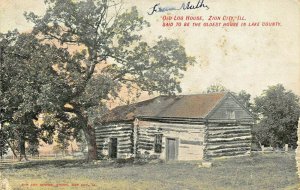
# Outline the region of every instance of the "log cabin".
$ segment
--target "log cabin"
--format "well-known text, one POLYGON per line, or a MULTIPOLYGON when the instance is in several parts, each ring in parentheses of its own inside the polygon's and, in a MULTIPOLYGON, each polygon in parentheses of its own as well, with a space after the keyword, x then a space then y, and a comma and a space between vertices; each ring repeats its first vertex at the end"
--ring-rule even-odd
POLYGON ((129 105, 121 106, 114 108, 101 118, 99 124, 95 127, 97 151, 99 158, 139 158, 143 157, 163 159, 167 161, 172 160, 208 160, 221 157, 227 157, 243 155, 248 155, 251 150, 251 128, 254 123, 253 115, 229 92, 223 93, 200 94, 192 95, 164 96, 159 96, 155 98, 129 105))

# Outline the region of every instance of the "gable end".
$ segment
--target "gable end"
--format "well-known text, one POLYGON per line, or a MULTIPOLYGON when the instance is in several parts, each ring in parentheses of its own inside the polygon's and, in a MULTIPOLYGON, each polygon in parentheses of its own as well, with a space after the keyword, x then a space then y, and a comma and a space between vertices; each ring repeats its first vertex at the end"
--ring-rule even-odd
POLYGON ((206 119, 211 120, 253 120, 253 116, 231 93, 227 93, 225 97, 223 98, 207 116, 206 119))

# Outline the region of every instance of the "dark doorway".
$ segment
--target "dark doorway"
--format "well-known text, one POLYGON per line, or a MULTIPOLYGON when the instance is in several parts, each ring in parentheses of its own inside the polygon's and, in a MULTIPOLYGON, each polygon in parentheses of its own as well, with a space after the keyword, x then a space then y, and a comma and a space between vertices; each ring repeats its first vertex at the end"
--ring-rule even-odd
POLYGON ((167 153, 166 151, 167 160, 177 160, 177 144, 176 139, 168 138, 167 141, 167 153))
POLYGON ((117 147, 118 141, 117 143, 117 138, 111 138, 110 141, 109 154, 110 158, 117 158, 117 147))

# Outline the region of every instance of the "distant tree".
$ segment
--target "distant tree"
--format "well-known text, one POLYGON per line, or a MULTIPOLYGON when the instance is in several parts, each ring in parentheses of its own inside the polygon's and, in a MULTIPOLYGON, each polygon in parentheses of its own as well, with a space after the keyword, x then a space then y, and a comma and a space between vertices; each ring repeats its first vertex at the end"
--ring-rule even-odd
POLYGON ((85 138, 83 134, 81 133, 83 132, 79 133, 78 138, 76 140, 76 144, 78 148, 79 151, 83 153, 85 153, 85 152, 87 148, 87 143, 85 138))
POLYGON ((31 156, 35 156, 39 155, 39 146, 40 142, 39 144, 40 138, 36 135, 39 135, 39 133, 35 132, 28 134, 28 138, 27 136, 28 142, 27 140, 28 144, 27 151, 31 156))
POLYGON ((235 92, 231 91, 222 85, 220 84, 214 84, 210 86, 209 86, 204 93, 210 93, 225 92, 229 91, 236 97, 239 102, 243 104, 244 107, 251 111, 252 110, 251 95, 244 90, 243 90, 239 92, 235 92))
POLYGON ((283 147, 285 143, 291 145, 296 148, 297 136, 297 123, 300 113, 299 98, 291 91, 287 90, 280 84, 274 86, 270 86, 268 89, 263 91, 262 95, 255 98, 255 105, 253 109, 257 113, 259 118, 261 118, 260 122, 254 128, 254 134, 262 144, 266 145, 270 145, 274 147, 283 147))
POLYGON ((56 153, 60 152, 62 155, 64 157, 68 151, 68 148, 70 144, 66 139, 62 139, 61 137, 55 141, 58 143, 53 147, 54 152, 56 153))
POLYGON ((69 52, 73 54, 73 59, 66 62, 56 63, 60 76, 64 77, 66 82, 72 90, 68 95, 66 101, 71 106, 65 107, 65 112, 74 113, 77 117, 77 123, 74 127, 80 127, 83 131, 88 144, 88 160, 96 159, 96 149, 95 134, 93 126, 88 124, 89 120, 88 109, 103 103, 103 100, 107 100, 112 99, 119 94, 121 87, 134 86, 139 89, 150 93, 157 92, 163 94, 173 94, 178 91, 181 91, 180 84, 180 80, 183 76, 182 71, 186 70, 188 65, 195 62, 194 58, 187 56, 184 49, 177 40, 164 38, 159 38, 157 42, 152 42, 151 45, 142 40, 141 30, 150 25, 138 13, 137 9, 134 7, 129 10, 122 10, 122 4, 116 1, 98 0, 93 1, 89 0, 78 1, 68 0, 45 0, 47 7, 45 14, 41 17, 31 12, 26 14, 26 18, 35 24, 33 31, 40 39, 44 39, 46 43, 53 43, 57 42, 69 52), (77 52, 73 51, 77 48, 77 52))
POLYGON ((65 125, 61 123, 62 126, 58 128, 57 132, 58 132, 57 136, 55 140, 57 144, 57 149, 59 149, 62 153, 64 157, 66 152, 67 152, 69 145, 70 147, 70 142, 72 135, 72 130, 73 130, 70 126, 66 125, 65 125))
POLYGON ((214 84, 210 86, 209 86, 204 93, 211 93, 224 92, 228 91, 227 88, 220 84, 214 84))
POLYGON ((31 144, 30 142, 27 149, 28 153, 32 156, 36 156, 39 155, 39 143, 35 143, 31 142, 31 144))
POLYGON ((241 91, 237 93, 233 92, 231 92, 236 98, 239 102, 243 104, 243 106, 249 110, 250 111, 254 110, 253 109, 252 107, 253 105, 251 102, 251 95, 244 90, 241 91))

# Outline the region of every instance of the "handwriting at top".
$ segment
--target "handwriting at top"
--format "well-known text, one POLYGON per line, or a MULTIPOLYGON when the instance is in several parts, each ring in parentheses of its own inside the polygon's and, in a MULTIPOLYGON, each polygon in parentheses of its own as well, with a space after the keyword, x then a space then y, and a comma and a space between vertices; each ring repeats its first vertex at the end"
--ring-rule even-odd
POLYGON ((160 3, 155 4, 154 6, 150 8, 150 12, 148 12, 148 15, 153 15, 155 13, 160 12, 164 12, 176 10, 191 10, 195 9, 206 8, 207 11, 209 9, 208 5, 204 3, 204 0, 198 0, 197 4, 193 3, 190 2, 190 1, 182 3, 180 7, 170 6, 166 6, 164 7, 160 6, 160 3))

